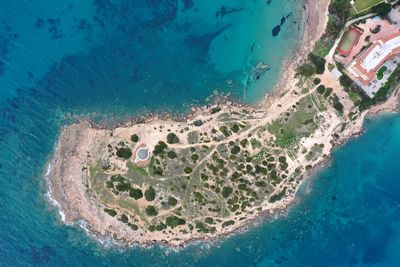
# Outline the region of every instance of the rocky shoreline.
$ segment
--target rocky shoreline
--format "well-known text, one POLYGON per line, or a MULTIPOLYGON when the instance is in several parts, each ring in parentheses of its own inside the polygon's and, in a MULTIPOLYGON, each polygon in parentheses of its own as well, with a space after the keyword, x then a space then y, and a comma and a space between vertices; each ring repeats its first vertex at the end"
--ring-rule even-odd
MULTIPOLYGON (((105 135, 109 131, 118 128, 132 127, 139 124, 148 124, 160 121, 186 122, 204 114, 209 113, 212 108, 218 107, 223 110, 248 109, 254 111, 260 109, 275 111, 270 107, 278 100, 289 100, 293 98, 287 89, 295 86, 296 82, 293 78, 296 64, 285 63, 286 69, 279 84, 274 92, 266 97, 262 102, 254 106, 230 101, 225 97, 218 99, 211 105, 192 108, 191 113, 187 114, 153 113, 135 118, 131 118, 125 122, 116 124, 100 125, 88 120, 79 123, 83 129, 89 131, 104 130, 103 134, 97 132, 90 135, 86 132, 79 132, 79 126, 73 136, 67 136, 68 126, 61 131, 58 144, 54 152, 54 157, 50 160, 48 174, 49 198, 60 211, 63 222, 77 224, 84 228, 88 233, 100 240, 106 240, 110 238, 122 246, 133 246, 138 244, 142 246, 151 246, 155 244, 161 244, 176 248, 182 247, 197 242, 212 242, 222 237, 238 232, 246 231, 251 228, 252 222, 260 222, 265 219, 271 219, 274 213, 285 213, 289 207, 295 203, 295 196, 300 186, 297 186, 295 192, 274 204, 248 218, 233 227, 222 232, 218 232, 213 236, 200 236, 184 237, 178 240, 172 239, 168 240, 164 239, 150 240, 145 237, 139 238, 135 235, 124 236, 125 226, 121 223, 109 222, 115 227, 108 229, 101 227, 97 222, 96 227, 92 227, 92 223, 82 218, 82 214, 86 214, 86 218, 90 218, 91 214, 96 214, 101 221, 107 222, 111 219, 97 212, 97 202, 85 198, 85 184, 80 182, 85 180, 81 173, 74 173, 81 177, 67 180, 73 184, 61 184, 66 181, 61 177, 53 176, 64 172, 65 166, 55 163, 55 159, 68 155, 72 157, 77 157, 77 161, 81 164, 82 158, 76 155, 76 151, 62 144, 63 140, 68 140, 82 145, 83 141, 79 142, 84 135, 89 137, 105 135), (72 188, 82 190, 72 197, 81 204, 78 211, 70 207, 71 196, 67 196, 65 192, 69 190, 71 192, 72 188), (69 150, 63 152, 63 148, 69 150)), ((321 35, 324 28, 320 26, 326 24, 326 16, 321 17, 320 6, 327 9, 329 1, 306 0, 307 20, 312 26, 307 25, 301 44, 302 48, 297 55, 297 63, 301 62, 308 53, 314 43, 321 35)), ((343 132, 342 136, 338 137, 331 145, 329 152, 334 148, 343 144, 349 139, 362 134, 362 125, 367 112, 363 112, 358 119, 343 132)), ((303 173, 304 177, 314 173, 329 162, 330 153, 311 169, 303 173)), ((383 110, 390 110, 383 104, 371 112, 376 114, 383 110)), ((397 97, 394 101, 399 101, 397 97)))

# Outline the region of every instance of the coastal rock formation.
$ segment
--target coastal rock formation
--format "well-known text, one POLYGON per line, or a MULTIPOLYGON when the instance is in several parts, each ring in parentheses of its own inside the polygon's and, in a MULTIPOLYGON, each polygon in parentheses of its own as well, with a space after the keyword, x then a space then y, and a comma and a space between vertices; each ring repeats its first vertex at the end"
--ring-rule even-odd
POLYGON ((109 236, 128 244, 139 243, 167 242, 172 245, 180 245, 188 241, 213 237, 231 232, 246 225, 248 221, 265 212, 274 213, 290 204, 303 179, 312 168, 324 162, 335 145, 360 132, 365 113, 350 116, 344 115, 353 107, 345 104, 343 110, 336 110, 337 95, 330 90, 323 91, 312 90, 303 94, 292 91, 274 100, 272 105, 257 108, 245 106, 220 105, 197 111, 184 122, 154 118, 140 124, 131 123, 114 129, 101 129, 86 121, 66 127, 61 133, 49 174, 52 196, 59 203, 68 223, 84 220, 90 232, 102 237, 109 236))

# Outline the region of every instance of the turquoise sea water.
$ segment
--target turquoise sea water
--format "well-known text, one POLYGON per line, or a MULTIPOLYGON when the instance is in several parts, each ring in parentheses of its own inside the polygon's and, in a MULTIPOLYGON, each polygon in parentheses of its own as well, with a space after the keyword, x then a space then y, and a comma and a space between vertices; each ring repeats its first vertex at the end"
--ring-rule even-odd
POLYGON ((335 151, 331 165, 306 182, 298 197, 298 202, 286 215, 253 225, 249 231, 210 243, 198 243, 178 251, 162 247, 124 249, 102 245, 89 236, 80 227, 63 225, 57 212, 45 196, 47 190, 43 175, 60 127, 82 117, 89 117, 96 120, 117 120, 151 111, 163 111, 182 112, 192 105, 206 103, 206 98, 216 90, 230 93, 239 101, 255 102, 276 83, 283 59, 295 51, 302 28, 301 0, 192 0, 174 0, 18 1, 0 0, 0 266, 400 266, 400 252, 400 117, 391 115, 368 121, 365 134, 335 151), (252 66, 260 62, 270 65, 270 71, 258 81, 246 82, 252 66), (286 17, 278 33, 272 34, 273 28, 282 23, 282 17, 286 17))

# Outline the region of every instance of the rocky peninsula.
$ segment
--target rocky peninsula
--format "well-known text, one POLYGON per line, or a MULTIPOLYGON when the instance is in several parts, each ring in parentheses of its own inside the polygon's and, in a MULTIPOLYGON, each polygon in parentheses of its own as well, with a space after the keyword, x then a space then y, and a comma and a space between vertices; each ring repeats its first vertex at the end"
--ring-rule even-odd
MULTIPOLYGON (((230 233, 245 226, 262 214, 271 214, 283 210, 294 201, 294 197, 302 182, 312 170, 327 161, 333 148, 362 131, 363 120, 370 110, 376 113, 382 110, 397 110, 399 99, 396 89, 390 90, 390 100, 362 111, 338 83, 327 81, 326 74, 316 77, 331 86, 318 87, 315 78, 294 77, 295 63, 288 65, 279 89, 256 106, 238 105, 223 103, 196 109, 183 122, 154 116, 141 123, 130 122, 118 127, 102 128, 88 121, 67 126, 62 129, 51 163, 48 177, 51 195, 59 204, 64 214, 66 224, 84 220, 90 233, 100 237, 108 236, 125 244, 143 244, 164 243, 174 246, 180 246, 190 241, 212 238, 230 233)), ((329 1, 312 0, 307 3, 308 21, 300 57, 300 61, 307 55, 315 41, 321 36, 327 22, 326 15, 329 1)))

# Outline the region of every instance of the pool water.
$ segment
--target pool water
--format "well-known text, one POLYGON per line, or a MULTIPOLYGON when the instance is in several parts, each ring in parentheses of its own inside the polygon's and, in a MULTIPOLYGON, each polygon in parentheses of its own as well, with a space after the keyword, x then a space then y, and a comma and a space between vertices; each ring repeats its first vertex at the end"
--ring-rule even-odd
POLYGON ((140 148, 137 152, 137 158, 142 161, 147 160, 149 156, 149 151, 145 148, 140 148))

